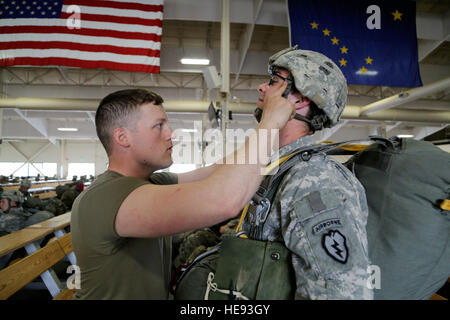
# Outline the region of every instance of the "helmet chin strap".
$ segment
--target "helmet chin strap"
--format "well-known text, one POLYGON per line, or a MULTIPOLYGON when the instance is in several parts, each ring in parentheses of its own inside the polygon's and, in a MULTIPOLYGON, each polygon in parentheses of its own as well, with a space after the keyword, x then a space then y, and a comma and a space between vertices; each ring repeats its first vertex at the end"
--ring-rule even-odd
POLYGON ((300 114, 299 115, 299 110, 307 106, 309 106, 311 101, 308 98, 304 97, 304 101, 296 105, 296 113, 294 117, 294 119, 308 123, 310 128, 313 132, 323 129, 324 124, 327 120, 326 115, 313 115, 311 119, 308 118, 300 114))
POLYGON ((300 110, 310 105, 310 101, 308 98, 304 97, 303 100, 304 98, 303 102, 299 103, 295 105, 296 111, 296 115, 295 113, 294 119, 306 122, 311 125, 311 120, 300 114, 300 110))
MULTIPOLYGON (((310 104, 310 100, 308 98, 304 97, 304 101, 296 105, 296 109, 297 111, 294 117, 294 119, 308 123, 312 131, 314 132, 322 129, 324 124, 327 120, 326 115, 318 115, 314 116, 311 120, 302 115, 298 113, 301 109, 309 105, 310 104)), ((260 121, 262 116, 263 110, 258 107, 254 110, 254 115, 259 124, 260 121)))

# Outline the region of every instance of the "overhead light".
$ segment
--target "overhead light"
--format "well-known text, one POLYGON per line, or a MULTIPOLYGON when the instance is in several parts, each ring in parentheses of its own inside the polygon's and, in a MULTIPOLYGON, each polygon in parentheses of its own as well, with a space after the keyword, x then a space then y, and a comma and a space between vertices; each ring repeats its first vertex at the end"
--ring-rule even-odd
POLYGON ((62 131, 73 132, 78 131, 78 128, 57 128, 58 131, 62 131))
POLYGON ((397 137, 402 138, 413 138, 414 136, 415 135, 405 134, 399 134, 401 135, 397 135, 397 137))
POLYGON ((181 129, 182 132, 190 133, 194 133, 197 132, 197 129, 181 129))
POLYGON ((210 61, 209 59, 197 59, 187 58, 183 58, 179 61, 183 64, 196 65, 209 65, 210 61))

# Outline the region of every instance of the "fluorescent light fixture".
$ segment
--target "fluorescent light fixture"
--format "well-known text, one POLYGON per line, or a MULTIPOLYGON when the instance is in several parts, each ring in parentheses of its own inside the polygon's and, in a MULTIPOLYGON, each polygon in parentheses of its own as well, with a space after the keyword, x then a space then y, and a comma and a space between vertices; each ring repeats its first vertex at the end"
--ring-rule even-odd
POLYGON ((413 138, 414 136, 415 135, 405 134, 399 134, 401 135, 397 135, 397 137, 402 138, 413 138))
POLYGON ((73 132, 78 131, 78 128, 57 128, 58 131, 62 131, 73 132))
POLYGON ((197 129, 181 129, 182 132, 190 133, 194 133, 197 132, 197 129))
POLYGON ((187 58, 183 58, 179 61, 183 64, 196 65, 209 65, 210 61, 209 59, 197 59, 187 58))

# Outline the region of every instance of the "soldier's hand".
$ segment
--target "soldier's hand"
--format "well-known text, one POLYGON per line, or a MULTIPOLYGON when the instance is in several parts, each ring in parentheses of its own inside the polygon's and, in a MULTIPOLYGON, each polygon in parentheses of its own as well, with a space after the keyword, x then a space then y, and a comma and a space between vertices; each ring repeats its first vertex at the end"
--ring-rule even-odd
POLYGON ((272 128, 282 129, 290 119, 294 117, 296 112, 294 104, 292 103, 282 96, 287 86, 287 82, 283 81, 280 86, 275 87, 275 85, 272 90, 266 92, 264 99, 263 108, 263 112, 260 124, 263 126, 266 126, 272 128))

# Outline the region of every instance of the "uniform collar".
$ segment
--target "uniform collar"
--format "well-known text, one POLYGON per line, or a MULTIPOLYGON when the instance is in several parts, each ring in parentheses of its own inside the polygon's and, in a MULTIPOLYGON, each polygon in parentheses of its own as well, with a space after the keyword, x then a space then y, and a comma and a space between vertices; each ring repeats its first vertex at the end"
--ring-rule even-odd
POLYGON ((302 147, 313 145, 314 143, 311 136, 307 135, 294 141, 289 144, 284 146, 281 148, 271 156, 270 161, 271 162, 276 161, 274 160, 279 159, 292 153, 293 151, 302 147))

